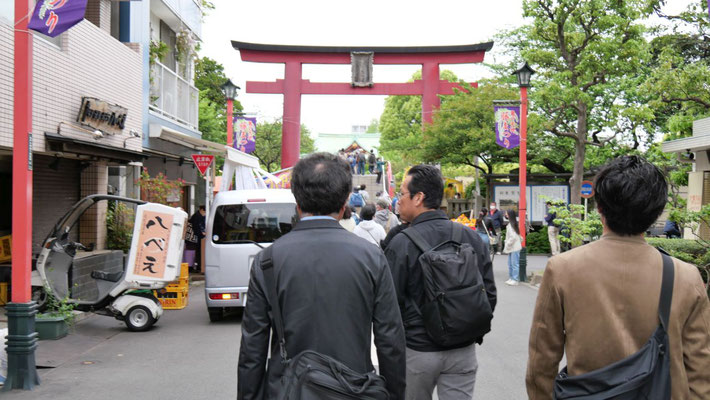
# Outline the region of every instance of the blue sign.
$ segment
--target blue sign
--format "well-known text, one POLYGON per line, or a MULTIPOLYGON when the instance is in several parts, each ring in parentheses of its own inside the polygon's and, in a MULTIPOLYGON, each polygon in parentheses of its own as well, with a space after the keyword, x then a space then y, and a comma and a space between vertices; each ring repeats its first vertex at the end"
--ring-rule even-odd
POLYGON ((583 181, 581 187, 581 196, 585 198, 589 198, 593 196, 594 191, 593 190, 593 183, 590 181, 583 181))

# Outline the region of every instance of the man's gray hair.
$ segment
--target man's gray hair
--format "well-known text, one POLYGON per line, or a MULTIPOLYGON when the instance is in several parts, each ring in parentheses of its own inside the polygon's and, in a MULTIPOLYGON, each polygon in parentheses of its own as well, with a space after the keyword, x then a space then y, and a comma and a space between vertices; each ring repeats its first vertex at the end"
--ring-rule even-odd
POLYGON ((387 209, 390 207, 390 203, 387 199, 383 198, 379 198, 376 203, 377 205, 378 206, 383 209, 387 209))

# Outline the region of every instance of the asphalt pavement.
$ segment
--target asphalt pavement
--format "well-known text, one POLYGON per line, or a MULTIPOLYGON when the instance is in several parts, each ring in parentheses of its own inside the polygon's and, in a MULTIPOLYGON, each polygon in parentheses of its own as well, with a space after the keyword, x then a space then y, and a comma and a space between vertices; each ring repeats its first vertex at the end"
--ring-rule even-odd
MULTIPOLYGON (((241 337, 239 317, 233 315, 218 323, 210 323, 204 302, 203 285, 191 286, 189 306, 182 310, 168 310, 150 332, 129 333, 122 322, 101 315, 93 315, 78 323, 73 334, 58 341, 41 341, 37 361, 55 367, 39 369, 41 385, 32 391, 0 392, 0 398, 11 400, 55 400, 196 399, 236 399, 237 382, 236 375, 239 342, 241 337)), ((524 383, 529 328, 537 290, 527 285, 512 287, 503 283, 507 278, 507 256, 496 256, 494 266, 499 298, 492 329, 478 349, 479 368, 474 398, 502 400, 526 398, 524 383)), ((547 257, 532 256, 528 260, 528 270, 542 269, 547 257)))

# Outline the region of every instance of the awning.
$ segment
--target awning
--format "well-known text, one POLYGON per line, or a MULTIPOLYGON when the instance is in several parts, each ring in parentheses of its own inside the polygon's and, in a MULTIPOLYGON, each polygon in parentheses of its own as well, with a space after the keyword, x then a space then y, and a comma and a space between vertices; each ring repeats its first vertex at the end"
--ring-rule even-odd
POLYGON ((125 163, 141 161, 149 157, 147 155, 137 151, 115 147, 95 142, 81 140, 61 135, 56 133, 46 132, 45 135, 48 150, 55 152, 70 153, 80 155, 93 156, 108 159, 114 162, 125 163))
POLYGON ((668 141, 661 143, 662 151, 666 153, 683 152, 689 151, 692 152, 702 151, 710 149, 710 135, 704 135, 700 136, 696 136, 668 141))
POLYGON ((222 156, 226 156, 226 148, 225 144, 221 144, 190 136, 177 131, 158 124, 149 124, 149 138, 157 138, 181 145, 204 153, 208 153, 222 156))

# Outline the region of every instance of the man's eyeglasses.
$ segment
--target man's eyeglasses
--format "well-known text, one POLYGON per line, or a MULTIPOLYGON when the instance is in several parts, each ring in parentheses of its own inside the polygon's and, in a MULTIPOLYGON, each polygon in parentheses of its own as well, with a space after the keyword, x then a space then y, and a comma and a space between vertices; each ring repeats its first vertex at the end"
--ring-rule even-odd
POLYGON ((411 193, 409 192, 404 192, 400 191, 398 194, 398 195, 400 198, 404 196, 405 195, 407 195, 411 193))

